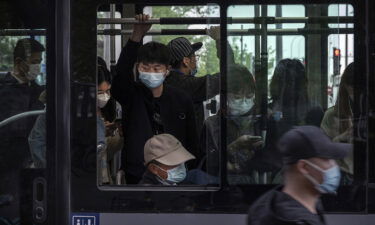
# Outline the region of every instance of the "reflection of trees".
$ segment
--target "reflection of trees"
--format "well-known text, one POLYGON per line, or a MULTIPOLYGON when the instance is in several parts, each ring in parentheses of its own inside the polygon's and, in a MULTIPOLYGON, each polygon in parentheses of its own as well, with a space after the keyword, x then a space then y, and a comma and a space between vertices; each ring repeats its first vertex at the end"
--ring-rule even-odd
POLYGON ((13 64, 13 50, 16 45, 18 39, 21 39, 18 37, 0 36, 0 71, 3 72, 12 70, 13 64))
MULTIPOLYGON (((216 46, 215 41, 208 36, 184 36, 192 42, 203 42, 204 44, 202 48, 198 53, 200 56, 198 76, 215 73, 219 71, 220 67, 216 52, 216 46)), ((152 7, 152 17, 156 18, 165 17, 217 17, 218 15, 219 8, 212 6, 208 7, 196 6, 174 6, 170 7, 152 7)), ((232 37, 228 39, 234 51, 235 62, 245 65, 250 71, 253 71, 254 54, 250 51, 249 47, 245 42, 241 49, 241 45, 240 37, 232 37)), ((191 25, 153 25, 152 29, 188 29, 191 25)), ((152 40, 167 44, 171 40, 179 36, 154 36, 152 40)), ((268 50, 269 56, 269 62, 268 67, 271 71, 274 68, 275 56, 274 57, 275 50, 270 47, 268 50)))
MULTIPOLYGON (((220 67, 219 65, 219 61, 216 54, 216 46, 215 41, 208 36, 183 36, 193 43, 198 42, 203 42, 203 47, 198 53, 200 57, 198 68, 198 77, 206 74, 212 74, 218 72, 220 67)), ((152 7, 152 17, 156 18, 165 17, 206 17, 213 16, 219 9, 218 7, 186 6, 174 6, 170 7, 152 7)), ((152 29, 188 29, 191 25, 153 25, 152 29)), ((179 36, 154 36, 152 40, 167 44, 171 40, 179 36)), ((202 29, 206 28, 205 25, 202 29)))

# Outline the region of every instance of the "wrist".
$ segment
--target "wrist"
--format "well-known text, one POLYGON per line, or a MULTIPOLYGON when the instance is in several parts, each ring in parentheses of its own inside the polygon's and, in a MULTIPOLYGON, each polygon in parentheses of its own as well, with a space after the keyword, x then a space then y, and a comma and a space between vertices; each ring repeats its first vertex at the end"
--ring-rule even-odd
POLYGON ((143 36, 143 34, 135 32, 133 32, 130 37, 131 40, 135 42, 140 42, 142 40, 143 36))

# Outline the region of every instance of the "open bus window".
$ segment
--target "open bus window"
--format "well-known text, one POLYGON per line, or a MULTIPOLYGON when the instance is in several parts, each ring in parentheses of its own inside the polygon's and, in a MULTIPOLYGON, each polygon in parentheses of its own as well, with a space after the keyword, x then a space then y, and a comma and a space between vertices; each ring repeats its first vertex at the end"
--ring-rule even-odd
MULTIPOLYGON (((294 126, 303 125, 311 125, 321 127, 334 142, 352 143, 353 137, 353 112, 360 109, 355 109, 353 102, 357 92, 353 86, 353 48, 353 22, 348 18, 340 18, 336 16, 353 17, 353 8, 336 5, 268 5, 253 6, 245 5, 233 5, 228 8, 228 16, 231 20, 228 24, 228 41, 233 49, 238 49, 234 56, 235 62, 227 61, 227 109, 224 115, 226 119, 227 145, 227 180, 229 184, 235 185, 258 184, 276 184, 282 182, 282 161, 281 156, 277 149, 277 141, 281 135, 294 126), (345 77, 336 86, 334 96, 340 95, 340 100, 333 101, 329 98, 333 91, 328 89, 332 84, 332 79, 326 79, 335 73, 340 77, 345 77), (252 22, 240 24, 233 24, 234 18, 255 17, 252 22), (329 17, 318 22, 311 17, 319 17, 325 14, 329 17), (302 22, 304 17, 309 17, 309 21, 302 22), (345 49, 348 54, 338 54, 345 49), (329 23, 331 29, 327 29, 329 23), (345 10, 350 12, 345 14, 345 10)), ((342 161, 338 162, 343 175, 342 184, 350 184, 353 180, 353 154, 342 161)))
MULTIPOLYGON (((99 20, 98 33, 106 35, 98 37, 98 67, 97 71, 98 83, 98 108, 97 139, 98 143, 97 160, 98 183, 99 187, 124 186, 135 185, 146 186, 207 186, 218 186, 220 179, 220 151, 215 148, 215 154, 207 154, 204 149, 207 139, 203 130, 208 130, 204 122, 208 117, 218 114, 220 83, 220 48, 220 28, 210 28, 219 24, 219 7, 215 5, 201 6, 150 6, 144 7, 144 13, 150 15, 152 19, 169 17, 178 18, 195 18, 208 17, 217 18, 212 24, 209 19, 203 23, 183 24, 177 21, 173 22, 160 22, 152 25, 141 41, 132 39, 132 24, 122 25, 126 28, 120 31, 121 25, 104 25, 100 23, 100 18, 109 18, 110 13, 98 12, 99 20), (154 91, 158 86, 154 87, 151 81, 145 78, 151 71, 155 76, 161 73, 168 75, 163 78, 163 90, 161 95, 155 95, 154 91), (184 149, 186 161, 180 160, 165 161, 163 155, 176 151, 177 145, 179 150, 184 149), (110 32, 120 34, 127 38, 123 42, 125 47, 118 44, 109 36, 110 32), (172 53, 166 66, 162 60, 164 49, 168 49, 168 55, 174 47, 181 55, 172 53), (142 56, 147 58, 143 61, 137 60, 142 49, 142 43, 145 49, 159 49, 160 56, 150 50, 142 56), (108 68, 108 60, 113 60, 104 57, 113 55, 115 50, 117 67, 108 68), (181 36, 186 39, 178 39, 177 44, 167 44, 181 36), (102 47, 100 40, 107 40, 111 43, 102 47), (167 153, 155 153, 160 150, 167 153), (108 28, 115 29, 108 32, 108 28)), ((220 122, 214 128, 220 133, 220 122)), ((133 18, 134 16, 123 15, 123 18, 133 18)), ((216 141, 217 146, 220 147, 220 143, 216 141)))

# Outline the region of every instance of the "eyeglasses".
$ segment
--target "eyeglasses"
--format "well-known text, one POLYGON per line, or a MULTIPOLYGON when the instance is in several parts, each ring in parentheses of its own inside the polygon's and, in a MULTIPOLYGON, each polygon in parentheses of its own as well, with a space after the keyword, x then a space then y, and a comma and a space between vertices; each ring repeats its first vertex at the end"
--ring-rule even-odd
POLYGON ((102 90, 98 90, 98 95, 101 94, 106 94, 110 95, 111 93, 109 88, 108 90, 104 91, 102 90))

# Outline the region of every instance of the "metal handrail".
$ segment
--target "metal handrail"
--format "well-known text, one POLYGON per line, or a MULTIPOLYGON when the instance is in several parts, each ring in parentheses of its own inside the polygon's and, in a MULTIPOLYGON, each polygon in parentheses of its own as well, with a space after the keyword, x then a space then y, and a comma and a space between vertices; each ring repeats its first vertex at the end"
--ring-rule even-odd
MULTIPOLYGON (((354 23, 354 17, 341 16, 343 17, 321 16, 323 17, 251 17, 237 18, 229 17, 227 18, 228 24, 244 24, 246 23, 259 24, 266 23, 264 24, 287 23, 308 23, 312 24, 321 23, 354 23)), ((208 17, 182 18, 167 17, 163 18, 150 18, 148 21, 140 22, 134 18, 98 18, 98 24, 159 24, 163 25, 194 24, 220 24, 220 17, 208 17)))

